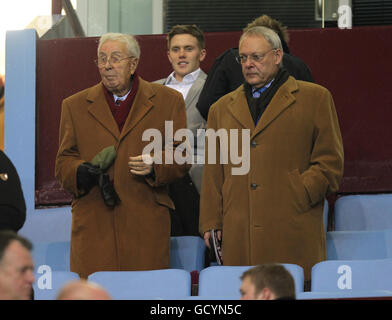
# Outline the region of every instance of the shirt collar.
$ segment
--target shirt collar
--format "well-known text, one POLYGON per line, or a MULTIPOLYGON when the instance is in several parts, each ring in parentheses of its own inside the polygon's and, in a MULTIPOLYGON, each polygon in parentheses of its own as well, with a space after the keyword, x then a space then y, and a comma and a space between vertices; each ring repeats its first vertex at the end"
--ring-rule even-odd
POLYGON ((172 72, 167 78, 165 82, 166 86, 168 84, 177 84, 182 83, 186 84, 193 83, 198 77, 201 70, 199 67, 198 69, 184 76, 183 80, 182 82, 178 82, 175 77, 175 71, 172 72))
POLYGON ((271 85, 274 80, 273 78, 269 83, 262 87, 258 88, 252 87, 252 94, 256 92, 257 91, 262 92, 264 91, 271 86, 271 85))

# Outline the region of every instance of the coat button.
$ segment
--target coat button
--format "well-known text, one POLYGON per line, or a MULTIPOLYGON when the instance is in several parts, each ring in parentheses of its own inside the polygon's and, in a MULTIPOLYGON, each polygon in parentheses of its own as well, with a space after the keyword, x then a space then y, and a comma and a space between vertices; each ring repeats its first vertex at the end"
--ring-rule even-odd
POLYGON ((255 148, 257 145, 257 144, 253 139, 251 142, 251 147, 255 148))
POLYGON ((258 186, 256 183, 251 183, 250 187, 251 187, 252 190, 256 190, 258 186))

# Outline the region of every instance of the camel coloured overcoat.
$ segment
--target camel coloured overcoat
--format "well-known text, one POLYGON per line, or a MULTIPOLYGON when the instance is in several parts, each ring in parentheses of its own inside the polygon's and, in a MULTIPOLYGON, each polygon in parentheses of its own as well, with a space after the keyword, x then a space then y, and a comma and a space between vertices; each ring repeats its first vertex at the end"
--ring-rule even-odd
POLYGON ((139 77, 139 87, 122 131, 120 132, 104 95, 102 82, 63 100, 59 137, 59 148, 56 160, 55 175, 64 188, 75 195, 72 206, 71 257, 70 256, 71 270, 85 278, 95 271, 140 270, 169 268, 170 221, 169 208, 173 208, 173 204, 168 195, 167 184, 185 175, 190 166, 186 164, 154 164, 155 178, 132 175, 128 169, 129 157, 141 155, 145 147, 153 141, 160 142, 149 134, 143 139, 143 133, 149 128, 162 137, 162 154, 166 143, 171 141, 165 130, 165 120, 172 123, 173 132, 181 128, 186 128, 186 117, 184 101, 180 93, 164 86, 147 82, 139 77), (93 157, 103 149, 112 145, 116 147, 117 157, 108 172, 121 201, 113 210, 105 205, 101 196, 99 187, 95 186, 87 195, 80 197, 77 187, 76 173, 79 165, 86 161, 91 161, 93 157))
POLYGON ((225 143, 220 139, 206 139, 206 162, 203 173, 201 199, 200 230, 201 234, 212 229, 223 229, 222 252, 224 265, 253 265, 270 262, 298 264, 304 268, 305 279, 309 280, 311 268, 314 264, 326 258, 325 232, 323 225, 323 210, 324 200, 327 194, 337 191, 343 172, 343 145, 337 115, 332 96, 326 88, 309 82, 298 81, 290 77, 278 90, 265 110, 256 126, 250 114, 243 86, 226 95, 212 105, 208 118, 207 128, 215 130, 222 129, 239 129, 238 139, 229 134, 232 141, 225 143), (246 154, 247 146, 249 151, 249 156, 242 159, 242 167, 229 151, 236 155, 246 154), (248 163, 250 171, 245 174, 233 174, 233 167, 245 171, 248 163), (227 164, 220 164, 220 157, 223 153, 228 156, 227 164), (207 163, 209 154, 216 156, 216 163, 207 163), (215 141, 217 146, 210 151, 211 141, 215 141), (249 129, 249 139, 247 139, 243 129, 249 129), (233 141, 238 143, 238 150, 233 150, 233 141))

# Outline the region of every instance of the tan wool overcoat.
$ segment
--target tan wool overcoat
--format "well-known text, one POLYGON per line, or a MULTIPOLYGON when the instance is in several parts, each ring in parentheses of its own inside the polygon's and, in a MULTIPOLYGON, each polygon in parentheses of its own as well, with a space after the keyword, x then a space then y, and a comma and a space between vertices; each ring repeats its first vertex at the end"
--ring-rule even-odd
POLYGON ((165 121, 173 121, 173 131, 186 127, 186 117, 184 101, 182 95, 176 91, 158 84, 152 84, 139 78, 139 87, 121 134, 105 98, 101 83, 80 92, 63 101, 59 137, 60 142, 56 162, 55 175, 64 188, 75 195, 72 205, 71 262, 71 270, 77 273, 84 278, 93 272, 109 270, 143 270, 169 268, 170 217, 168 208, 172 208, 173 204, 167 193, 167 183, 184 176, 189 169, 189 165, 166 164, 154 164, 155 179, 132 175, 128 169, 129 156, 140 156, 145 146, 154 140, 150 137, 142 141, 143 132, 148 129, 157 129, 162 135, 162 150, 166 142, 165 121), (104 203, 97 185, 86 195, 79 198, 76 176, 77 168, 82 163, 90 160, 104 148, 112 145, 116 147, 117 157, 108 172, 121 201, 114 209, 108 208, 104 203))
MULTIPOLYGON (((250 129, 250 141, 244 140, 244 144, 248 144, 249 157, 242 162, 249 161, 249 173, 241 175, 233 175, 232 168, 242 166, 233 164, 233 159, 222 141, 216 138, 217 147, 215 151, 208 151, 210 141, 206 139, 206 155, 216 151, 216 164, 208 163, 207 155, 203 175, 201 198, 200 229, 201 234, 212 229, 222 229, 222 252, 224 265, 253 265, 272 262, 298 264, 304 268, 305 278, 309 280, 311 267, 316 263, 326 259, 326 247, 322 213, 324 201, 327 194, 337 191, 343 171, 343 145, 337 116, 332 96, 328 90, 316 84, 296 80, 291 77, 279 88, 266 109, 256 127, 250 114, 243 86, 221 98, 210 108, 207 127, 213 129, 250 129), (228 164, 220 164, 219 154, 228 154, 228 164)), ((239 150, 244 150, 240 134, 238 139, 234 139, 239 145, 239 150)))

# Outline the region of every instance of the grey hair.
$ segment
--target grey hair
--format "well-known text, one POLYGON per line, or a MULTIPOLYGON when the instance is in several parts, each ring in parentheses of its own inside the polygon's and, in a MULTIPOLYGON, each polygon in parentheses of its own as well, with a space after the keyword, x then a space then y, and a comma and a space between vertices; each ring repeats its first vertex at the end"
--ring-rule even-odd
POLYGON ((129 54, 139 59, 140 57, 140 47, 138 43, 138 42, 134 36, 128 34, 116 33, 106 33, 100 37, 97 53, 99 54, 102 45, 107 41, 118 41, 126 44, 126 46, 128 53, 129 54))
POLYGON ((241 43, 245 37, 252 36, 262 36, 268 41, 272 48, 273 49, 279 49, 283 50, 281 41, 277 33, 271 29, 266 27, 261 26, 257 26, 249 29, 244 32, 241 36, 239 41, 240 45, 241 43))
MULTIPOLYGON (((283 52, 282 44, 280 39, 277 33, 273 30, 269 28, 262 26, 255 26, 244 31, 240 38, 239 42, 240 46, 242 42, 246 37, 251 36, 261 36, 265 38, 270 45, 271 45, 272 49, 279 49, 283 52)), ((282 58, 280 65, 281 66, 283 66, 283 60, 282 58)))

